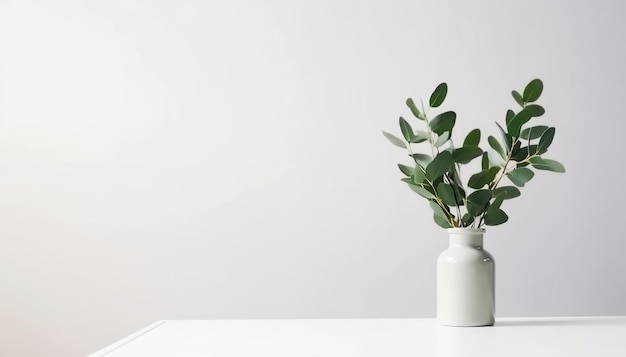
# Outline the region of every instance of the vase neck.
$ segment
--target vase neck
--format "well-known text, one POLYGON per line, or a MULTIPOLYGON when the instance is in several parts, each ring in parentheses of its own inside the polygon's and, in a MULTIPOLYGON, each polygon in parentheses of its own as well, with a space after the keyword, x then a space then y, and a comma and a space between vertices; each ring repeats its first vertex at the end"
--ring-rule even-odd
POLYGON ((450 247, 457 247, 461 246, 466 247, 482 248, 483 244, 483 236, 484 230, 473 229, 475 230, 461 230, 453 231, 449 230, 449 241, 450 247))

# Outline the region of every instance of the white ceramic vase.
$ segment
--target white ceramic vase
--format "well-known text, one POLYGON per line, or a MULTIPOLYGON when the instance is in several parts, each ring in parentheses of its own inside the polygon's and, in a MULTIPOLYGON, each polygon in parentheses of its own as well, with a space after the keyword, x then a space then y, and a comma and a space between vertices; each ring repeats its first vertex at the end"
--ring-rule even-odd
POLYGON ((442 252, 437 261, 437 319, 440 324, 450 326, 488 326, 494 324, 495 300, 495 263, 493 257, 482 248, 484 229, 462 228, 452 228, 447 230, 449 234, 449 248, 442 252))

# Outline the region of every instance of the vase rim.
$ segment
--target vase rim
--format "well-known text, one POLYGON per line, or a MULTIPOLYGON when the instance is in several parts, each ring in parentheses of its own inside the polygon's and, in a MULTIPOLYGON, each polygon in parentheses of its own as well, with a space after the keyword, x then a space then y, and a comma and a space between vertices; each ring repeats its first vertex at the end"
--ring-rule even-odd
POLYGON ((483 228, 475 228, 463 227, 461 228, 449 228, 445 230, 450 233, 457 233, 466 232, 481 233, 485 233, 486 230, 483 228))

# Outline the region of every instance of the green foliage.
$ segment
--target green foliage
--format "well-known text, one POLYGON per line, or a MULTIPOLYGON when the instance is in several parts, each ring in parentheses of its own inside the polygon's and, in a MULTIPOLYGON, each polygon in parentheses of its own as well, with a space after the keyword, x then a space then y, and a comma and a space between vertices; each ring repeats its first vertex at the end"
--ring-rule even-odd
POLYGON ((564 173, 565 169, 563 165, 557 161, 540 157, 541 156, 536 156, 529 160, 533 167, 540 170, 546 170, 560 173, 564 173))
POLYGON ((542 94, 543 88, 543 82, 539 79, 535 79, 528 83, 524 90, 523 97, 523 101, 526 103, 530 103, 534 102, 539 99, 540 95, 542 94))
POLYGON ((445 83, 440 83, 436 88, 431 95, 430 100, 430 107, 433 108, 439 107, 442 104, 446 97, 447 93, 447 84, 445 83))
POLYGON ((555 129, 556 128, 553 127, 549 128, 541 135, 538 146, 538 150, 537 150, 539 154, 545 153, 551 144, 553 140, 555 133, 555 129))
POLYGON ((472 192, 467 198, 467 209, 468 213, 474 217, 477 217, 483 214, 492 197, 492 191, 487 189, 483 189, 472 192))
POLYGON ((452 152, 452 160, 457 163, 466 164, 483 154, 483 151, 477 146, 465 146, 460 148, 456 149, 452 152))
POLYGON ((517 187, 513 186, 502 186, 504 187, 499 187, 493 190, 493 197, 495 198, 500 195, 504 193, 503 199, 510 199, 518 197, 522 194, 521 193, 517 187))
POLYGON ((441 151, 426 168, 426 178, 432 182, 441 177, 447 172, 448 172, 452 163, 452 154, 448 151, 441 151))
POLYGON ((520 136, 522 139, 529 140, 539 139, 548 128, 547 126, 539 125, 540 126, 535 126, 527 128, 526 128, 521 132, 520 136))
POLYGON ((394 135, 387 132, 383 131, 383 135, 393 144, 399 147, 403 148, 407 148, 407 144, 399 138, 394 135))
POLYGON ((508 172, 508 176, 511 181, 518 187, 522 187, 529 181, 534 177, 534 172, 526 167, 520 167, 508 172))
POLYGON ((398 166, 401 172, 405 174, 405 176, 411 177, 409 176, 411 176, 414 169, 408 166, 402 164, 398 164, 398 166))
POLYGON ((443 228, 458 227, 476 227, 498 225, 507 222, 509 217, 501 208, 503 202, 519 197, 521 193, 518 187, 523 187, 536 175, 532 169, 564 173, 566 168, 558 161, 541 157, 547 152, 555 137, 555 128, 541 124, 534 124, 534 120, 546 114, 544 108, 536 103, 543 91, 543 82, 539 79, 534 79, 525 86, 523 91, 511 91, 514 101, 520 107, 517 112, 512 109, 506 111, 504 127, 496 122, 501 140, 491 135, 487 137, 489 152, 480 147, 481 133, 480 129, 473 129, 466 136, 461 147, 455 147, 451 138, 457 117, 454 111, 444 111, 430 118, 430 110, 441 106, 448 95, 447 83, 440 83, 430 96, 428 108, 418 108, 413 99, 407 98, 406 104, 413 115, 425 127, 423 131, 414 130, 410 121, 400 117, 399 122, 401 138, 383 130, 383 135, 394 145, 409 151, 414 165, 397 164, 404 177, 400 179, 419 195, 429 201, 435 223, 443 228), (459 173, 462 166, 469 164, 480 156, 480 171, 471 175, 465 185, 459 173), (413 145, 428 142, 428 152, 413 152, 413 145), (516 186, 499 186, 504 176, 516 186), (466 186, 472 190, 466 193, 466 186))
POLYGON ((424 120, 424 118, 420 111, 418 109, 413 100, 414 99, 409 98, 406 100, 406 104, 409 108, 414 116, 419 119, 424 120))
POLYGON ((480 130, 478 129, 473 129, 466 137, 463 144, 464 147, 473 146, 478 146, 480 142, 481 134, 480 130))
POLYGON ((485 169, 471 176, 468 182, 468 186, 475 189, 479 189, 485 186, 490 184, 495 178, 498 172, 501 170, 500 167, 490 167, 489 169, 485 169))
POLYGON ((505 151, 501 144, 499 143, 495 137, 491 136, 488 137, 488 142, 492 149, 494 149, 496 153, 498 153, 505 160, 507 156, 505 151))
POLYGON ((430 127, 433 132, 439 135, 443 135, 446 132, 450 132, 453 128, 455 124, 456 120, 456 112, 449 111, 438 115, 429 123, 430 127))

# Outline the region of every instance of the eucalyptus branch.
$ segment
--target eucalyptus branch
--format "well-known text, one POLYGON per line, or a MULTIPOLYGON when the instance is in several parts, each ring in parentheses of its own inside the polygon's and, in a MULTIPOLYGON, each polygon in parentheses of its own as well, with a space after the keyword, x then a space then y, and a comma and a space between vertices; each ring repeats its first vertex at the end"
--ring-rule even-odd
POLYGON ((522 108, 517 114, 512 110, 506 112, 506 130, 498 125, 504 136, 504 143, 493 137, 488 138, 489 144, 504 160, 504 164, 490 167, 488 155, 480 147, 480 129, 473 129, 466 137, 462 147, 456 148, 452 137, 452 130, 456 122, 456 113, 450 111, 442 113, 430 120, 428 110, 439 107, 445 100, 447 93, 447 83, 442 83, 432 92, 427 109, 422 101, 420 111, 411 97, 405 102, 415 117, 426 124, 426 132, 414 132, 409 123, 400 116, 400 127, 405 141, 387 132, 382 132, 392 144, 406 149, 415 162, 415 167, 409 168, 400 163, 399 168, 407 176, 412 178, 402 180, 418 187, 411 187, 416 192, 431 202, 432 208, 435 212, 435 222, 443 228, 470 226, 464 219, 468 214, 472 220, 471 226, 480 228, 484 225, 498 225, 507 221, 508 217, 500 207, 504 199, 509 199, 519 196, 519 190, 514 187, 504 187, 499 190, 499 184, 504 176, 508 176, 515 186, 521 187, 535 175, 531 168, 559 172, 565 172, 563 165, 556 161, 541 156, 552 142, 556 128, 541 125, 522 130, 523 126, 533 118, 541 116, 546 112, 540 105, 535 104, 543 91, 543 82, 537 78, 528 83, 522 92, 512 91, 513 98, 522 108), (466 193, 461 176, 461 164, 467 164, 481 155, 483 161, 482 170, 470 177, 466 186, 476 191, 466 193), (428 155, 414 153, 411 144, 427 141, 432 157, 427 163, 422 162, 422 158, 428 155), (450 139, 449 147, 444 150, 440 148, 450 139), (531 141, 540 137, 538 145, 531 145, 531 141), (527 147, 521 147, 522 139, 527 140, 527 147), (493 198, 495 190, 502 191, 505 196, 500 193, 493 198), (434 186, 443 181, 443 185, 434 186), (453 203, 449 207, 446 202, 453 203), (462 212, 468 211, 464 217, 462 212))

